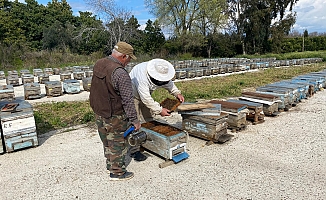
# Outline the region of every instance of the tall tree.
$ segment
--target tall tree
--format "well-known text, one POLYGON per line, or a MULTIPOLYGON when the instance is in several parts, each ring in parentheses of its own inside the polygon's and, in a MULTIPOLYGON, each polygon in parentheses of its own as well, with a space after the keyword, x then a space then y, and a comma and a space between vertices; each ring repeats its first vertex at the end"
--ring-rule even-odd
POLYGON ((52 0, 52 2, 48 2, 47 6, 47 10, 45 18, 46 19, 45 22, 47 25, 48 28, 50 26, 57 21, 61 23, 62 25, 68 22, 71 23, 75 20, 74 19, 73 12, 71 7, 67 2, 66 0, 62 0, 60 1, 56 0, 52 0))
POLYGON ((70 31, 69 30, 69 24, 62 25, 61 22, 57 21, 55 21, 52 25, 44 30, 43 47, 45 49, 51 50, 55 49, 59 49, 65 52, 67 48, 71 46, 72 42, 72 36, 70 31))
POLYGON ((208 31, 216 30, 223 21, 223 17, 221 11, 224 9, 225 1, 219 0, 145 0, 145 4, 149 9, 152 14, 158 18, 159 23, 164 25, 173 27, 175 36, 184 35, 188 33, 192 33, 196 34, 201 32, 201 34, 205 36, 208 31))
POLYGON ((94 15, 90 12, 81 12, 80 10, 79 15, 75 20, 76 20, 73 36, 73 51, 82 54, 90 54, 93 52, 99 51, 103 51, 109 37, 107 31, 105 31, 104 27, 101 20, 97 19, 97 16, 92 16, 94 15))
POLYGON ((23 9, 23 4, 18 2, 14 2, 7 0, 1 0, 0 3, 0 42, 1 42, 9 44, 18 43, 22 43, 26 42, 25 31, 23 28, 24 26, 24 21, 19 16, 23 9))
POLYGON ((143 32, 143 40, 142 51, 151 55, 152 55, 158 52, 164 44, 165 43, 165 39, 164 35, 159 26, 158 22, 156 20, 154 23, 150 20, 148 20, 146 24, 145 30, 143 32))
POLYGON ((129 41, 131 37, 129 24, 127 22, 131 17, 131 12, 124 8, 120 7, 116 5, 114 0, 86 0, 86 3, 92 7, 95 11, 95 12, 102 20, 105 23, 106 29, 109 33, 110 37, 108 41, 108 48, 112 48, 118 41, 129 41))
POLYGON ((246 51, 250 53, 264 53, 269 50, 269 45, 268 41, 271 36, 271 29, 277 26, 279 28, 274 28, 273 34, 278 36, 282 35, 281 32, 288 33, 290 29, 287 27, 291 27, 295 22, 295 13, 291 12, 294 5, 298 0, 263 0, 265 1, 257 0, 228 0, 229 7, 227 11, 236 26, 237 32, 242 42, 243 42, 244 52, 246 51), (279 31, 276 35, 275 31, 279 31), (285 15, 287 11, 289 14, 285 15), (283 28, 278 26, 284 26, 283 28))

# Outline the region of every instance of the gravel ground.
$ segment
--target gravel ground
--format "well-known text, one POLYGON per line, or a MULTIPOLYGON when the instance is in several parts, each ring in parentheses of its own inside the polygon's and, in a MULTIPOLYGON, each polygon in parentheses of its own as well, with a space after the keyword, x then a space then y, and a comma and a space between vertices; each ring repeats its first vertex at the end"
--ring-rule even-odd
MULTIPOLYGON (((228 132, 234 135, 233 139, 223 144, 205 145, 206 141, 193 137, 189 138, 188 147, 189 159, 165 168, 157 167, 164 159, 145 151, 149 158, 143 162, 130 161, 127 169, 135 173, 135 177, 128 181, 115 182, 110 181, 105 166, 102 145, 96 129, 82 126, 71 129, 47 133, 39 137, 39 146, 37 147, 0 155, 0 199, 86 199, 169 199, 216 199, 220 200, 229 199, 235 200, 242 199, 294 199, 326 199, 326 127, 326 90, 318 92, 312 97, 276 117, 266 117, 265 122, 257 125, 249 125, 246 130, 236 133, 228 132)), ((39 101, 79 100, 89 97, 86 91, 79 94, 50 98, 44 97, 39 101)), ((166 119, 170 124, 180 125, 180 115, 175 114, 171 117, 166 119)))

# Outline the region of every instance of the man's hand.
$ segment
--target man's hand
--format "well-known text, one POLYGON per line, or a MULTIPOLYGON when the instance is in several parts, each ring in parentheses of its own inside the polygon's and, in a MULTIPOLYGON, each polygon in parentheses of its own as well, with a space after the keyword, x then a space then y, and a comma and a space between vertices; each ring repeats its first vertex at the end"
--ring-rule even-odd
POLYGON ((135 124, 133 124, 135 128, 135 131, 139 130, 141 127, 141 123, 139 122, 135 124))
POLYGON ((171 111, 165 108, 162 108, 162 110, 160 114, 162 115, 160 116, 170 116, 171 111))
POLYGON ((184 98, 182 94, 178 94, 177 97, 177 98, 182 104, 184 102, 184 98))

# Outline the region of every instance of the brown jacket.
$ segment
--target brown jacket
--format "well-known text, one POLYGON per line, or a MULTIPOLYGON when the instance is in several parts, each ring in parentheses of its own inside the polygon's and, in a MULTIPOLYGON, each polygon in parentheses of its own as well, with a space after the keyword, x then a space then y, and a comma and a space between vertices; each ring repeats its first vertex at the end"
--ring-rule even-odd
POLYGON ((92 79, 91 83, 90 94, 90 105, 95 113, 105 118, 109 118, 113 115, 120 115, 124 113, 122 104, 122 100, 118 92, 114 90, 112 83, 112 74, 117 68, 122 67, 120 64, 113 61, 107 58, 103 58, 98 60, 94 66, 92 79))

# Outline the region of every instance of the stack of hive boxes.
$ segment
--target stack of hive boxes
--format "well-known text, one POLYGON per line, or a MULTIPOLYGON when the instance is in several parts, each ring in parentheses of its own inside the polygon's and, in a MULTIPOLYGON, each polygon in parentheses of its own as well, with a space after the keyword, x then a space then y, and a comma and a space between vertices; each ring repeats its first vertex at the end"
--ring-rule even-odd
POLYGON ((11 101, 0 101, 0 106, 1 110, 0 114, 1 130, 2 137, 4 146, 2 146, 2 152, 11 152, 28 147, 38 146, 38 140, 36 131, 36 127, 32 107, 30 103, 24 100, 17 100, 19 99, 11 101))

